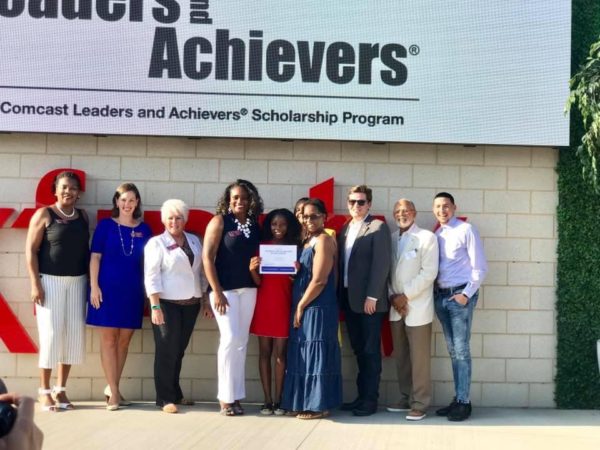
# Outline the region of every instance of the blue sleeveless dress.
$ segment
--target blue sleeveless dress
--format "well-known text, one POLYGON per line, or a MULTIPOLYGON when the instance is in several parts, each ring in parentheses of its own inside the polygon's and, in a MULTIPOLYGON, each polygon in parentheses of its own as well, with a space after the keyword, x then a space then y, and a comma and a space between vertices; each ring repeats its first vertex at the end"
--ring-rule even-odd
POLYGON ((102 291, 103 301, 100 308, 95 310, 88 300, 87 317, 86 321, 88 325, 116 328, 141 329, 142 324, 145 296, 143 281, 143 254, 145 245, 152 235, 151 229, 144 221, 133 227, 123 226, 119 227, 113 219, 107 218, 99 221, 92 239, 91 252, 98 253, 102 255, 98 277, 99 286, 102 291))
POLYGON ((293 295, 290 324, 290 333, 288 341, 287 359, 281 408, 292 411, 324 411, 338 407, 342 401, 341 355, 338 339, 338 307, 334 279, 334 269, 330 272, 326 286, 304 311, 300 327, 296 329, 293 325, 293 318, 297 305, 311 280, 314 254, 314 249, 312 245, 303 250, 300 259, 301 266, 293 285, 293 295))

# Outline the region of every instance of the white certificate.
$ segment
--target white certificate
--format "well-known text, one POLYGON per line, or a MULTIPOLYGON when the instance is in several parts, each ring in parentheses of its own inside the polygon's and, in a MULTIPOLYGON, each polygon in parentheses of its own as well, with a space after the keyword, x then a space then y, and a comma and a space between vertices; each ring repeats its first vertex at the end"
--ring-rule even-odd
POLYGON ((297 247, 294 245, 260 245, 259 253, 261 261, 259 272, 261 274, 296 274, 297 247))

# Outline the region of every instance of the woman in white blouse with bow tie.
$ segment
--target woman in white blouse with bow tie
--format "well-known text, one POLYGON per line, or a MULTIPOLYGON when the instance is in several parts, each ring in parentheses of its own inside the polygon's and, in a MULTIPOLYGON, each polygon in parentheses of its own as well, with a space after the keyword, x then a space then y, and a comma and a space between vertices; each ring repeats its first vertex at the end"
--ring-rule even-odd
MULTIPOLYGON (((164 202, 161 208, 161 219, 165 227, 164 233, 149 240, 145 248, 144 273, 146 292, 151 302, 151 318, 155 343, 155 354, 154 371, 156 394, 156 403, 165 413, 177 413, 177 404, 190 405, 192 401, 184 398, 179 382, 183 356, 193 331, 197 317, 203 305, 208 285, 204 273, 202 261, 202 245, 196 236, 184 231, 190 209, 182 200, 171 199, 164 202)), ((209 307, 204 307, 204 316, 212 315, 209 307)))

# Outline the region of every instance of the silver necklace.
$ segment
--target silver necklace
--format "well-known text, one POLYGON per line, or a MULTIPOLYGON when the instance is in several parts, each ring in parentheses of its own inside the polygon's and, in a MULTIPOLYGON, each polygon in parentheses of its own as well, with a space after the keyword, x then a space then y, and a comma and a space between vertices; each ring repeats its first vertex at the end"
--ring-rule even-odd
POLYGON ((120 223, 117 222, 120 240, 121 245, 123 252, 125 256, 131 256, 133 252, 134 244, 134 239, 135 233, 133 228, 131 231, 131 235, 130 233, 131 239, 131 243, 129 251, 129 253, 126 252, 122 235, 121 231, 121 227, 120 223))
POLYGON ((55 205, 59 212, 66 218, 70 218, 74 217, 76 211, 74 207, 72 211, 70 214, 65 213, 63 209, 58 204, 55 204, 55 205))
POLYGON ((251 233, 250 227, 252 223, 250 218, 247 218, 245 223, 243 224, 240 223, 237 218, 234 217, 234 222, 235 222, 237 226, 237 230, 243 233, 246 238, 249 238, 251 233))

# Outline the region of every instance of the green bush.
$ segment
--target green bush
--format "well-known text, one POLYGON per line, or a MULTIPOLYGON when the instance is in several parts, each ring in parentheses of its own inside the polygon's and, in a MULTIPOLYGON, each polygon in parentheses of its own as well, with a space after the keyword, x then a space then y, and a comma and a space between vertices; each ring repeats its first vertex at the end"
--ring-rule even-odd
MULTIPOLYGON (((559 203, 557 211, 558 229, 557 302, 557 334, 558 338, 555 400, 558 408, 600 408, 600 378, 596 356, 596 340, 600 338, 600 197, 583 177, 581 160, 576 152, 584 132, 580 115, 573 109, 571 115, 571 147, 560 151, 558 167, 558 187, 559 203)), ((591 44, 597 40, 600 33, 600 2, 596 0, 573 0, 572 5, 572 40, 571 71, 574 76, 588 55, 591 44)))

